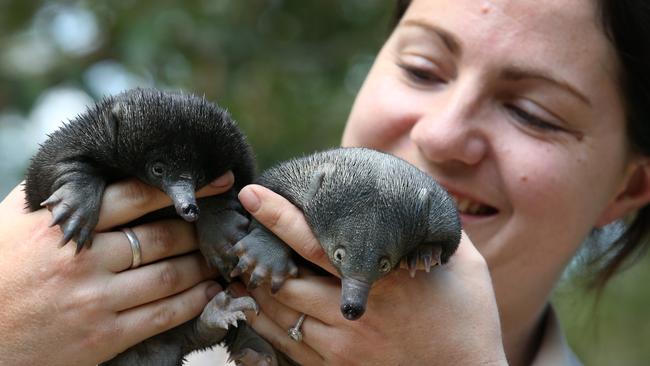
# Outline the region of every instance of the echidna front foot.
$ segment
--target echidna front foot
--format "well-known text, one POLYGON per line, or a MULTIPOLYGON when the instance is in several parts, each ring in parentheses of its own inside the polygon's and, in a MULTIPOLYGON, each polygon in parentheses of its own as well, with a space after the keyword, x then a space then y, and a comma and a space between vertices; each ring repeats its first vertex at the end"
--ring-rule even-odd
POLYGON ((76 242, 76 252, 78 253, 85 245, 90 246, 93 231, 98 221, 102 194, 105 186, 104 182, 98 179, 92 179, 82 182, 69 182, 64 184, 55 191, 48 199, 41 203, 41 206, 47 207, 52 213, 53 218, 50 226, 59 225, 63 233, 63 237, 60 243, 61 247, 74 238, 76 242))
POLYGON ((219 270, 222 277, 227 280, 230 280, 230 274, 238 260, 236 256, 230 253, 232 246, 246 235, 250 221, 241 211, 243 211, 239 205, 235 198, 231 198, 232 193, 222 196, 210 197, 199 201, 202 211, 201 215, 197 223, 197 231, 199 239, 199 245, 201 252, 210 266, 219 270))

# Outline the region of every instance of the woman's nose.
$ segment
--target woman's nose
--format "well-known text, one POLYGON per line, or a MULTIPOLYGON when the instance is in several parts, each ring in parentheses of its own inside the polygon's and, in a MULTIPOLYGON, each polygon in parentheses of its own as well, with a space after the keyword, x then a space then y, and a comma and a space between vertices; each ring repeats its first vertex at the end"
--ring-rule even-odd
POLYGON ((485 125, 481 125, 480 117, 481 113, 480 100, 471 94, 463 93, 459 91, 442 102, 432 106, 423 112, 410 133, 410 138, 427 160, 433 163, 439 163, 454 162, 472 165, 479 163, 484 157, 488 150, 487 136, 484 132, 485 125))

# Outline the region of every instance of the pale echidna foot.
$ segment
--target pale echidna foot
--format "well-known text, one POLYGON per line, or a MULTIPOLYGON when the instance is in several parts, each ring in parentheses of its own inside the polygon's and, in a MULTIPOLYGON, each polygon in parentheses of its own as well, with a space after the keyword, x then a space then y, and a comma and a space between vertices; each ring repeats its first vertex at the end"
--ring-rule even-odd
POLYGON ((226 291, 222 291, 215 296, 205 307, 198 321, 207 329, 228 329, 230 326, 237 327, 237 321, 246 321, 245 311, 253 311, 259 314, 259 308, 257 304, 252 298, 247 296, 243 297, 234 298, 226 291))
POLYGON ((241 366, 273 366, 278 364, 275 361, 273 355, 268 354, 263 352, 258 352, 250 348, 246 348, 230 356, 229 361, 234 361, 236 365, 241 366))

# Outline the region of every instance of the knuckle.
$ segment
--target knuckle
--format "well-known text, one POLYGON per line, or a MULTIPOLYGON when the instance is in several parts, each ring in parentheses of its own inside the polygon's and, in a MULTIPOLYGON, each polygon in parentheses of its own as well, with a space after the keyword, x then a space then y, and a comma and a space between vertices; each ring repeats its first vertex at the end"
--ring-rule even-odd
POLYGON ((87 259, 74 258, 70 252, 73 250, 71 244, 67 245, 71 247, 60 253, 53 254, 50 259, 43 267, 39 274, 38 272, 39 277, 44 276, 48 276, 53 280, 57 281, 60 286, 71 281, 77 281, 83 276, 87 274, 90 267, 87 259))
POLYGON ((174 231, 170 222, 157 222, 159 223, 152 224, 145 235, 147 245, 150 246, 157 257, 166 257, 171 254, 172 254, 175 246, 174 231))
POLYGON ((158 276, 161 285, 168 288, 176 289, 181 282, 181 276, 180 272, 173 263, 168 262, 164 262, 160 264, 159 274, 158 276))
POLYGON ((84 348, 89 349, 96 349, 99 347, 101 347, 110 339, 105 332, 99 329, 94 330, 96 331, 91 332, 84 337, 82 341, 84 345, 84 348))
POLYGON ((165 304, 156 308, 151 315, 150 319, 151 323, 156 329, 163 330, 168 329, 174 326, 174 321, 176 317, 176 312, 173 306, 169 304, 165 304))
POLYGON ((317 262, 325 259, 326 254, 319 242, 315 239, 304 241, 303 251, 306 258, 313 260, 317 262))
POLYGON ((93 314, 98 314, 101 312, 105 302, 103 297, 103 293, 94 288, 81 288, 71 292, 68 296, 63 299, 56 301, 56 307, 61 314, 77 314, 74 316, 81 318, 87 318, 93 314))
POLYGON ((265 212, 265 214, 262 218, 265 225, 270 229, 277 229, 282 223, 284 219, 286 211, 280 210, 274 208, 265 212))
POLYGON ((113 322, 109 325, 105 325, 96 327, 83 338, 84 346, 88 349, 99 349, 103 347, 105 348, 107 343, 117 339, 122 339, 124 336, 124 330, 121 328, 116 326, 115 322, 113 322))
POLYGON ((95 308, 100 302, 101 296, 95 291, 83 290, 85 291, 78 291, 75 297, 75 302, 77 306, 80 306, 84 308, 95 308))
POLYGON ((138 208, 146 208, 151 202, 153 200, 154 194, 153 188, 138 181, 134 180, 130 180, 122 185, 121 190, 122 196, 127 200, 133 205, 138 208))
POLYGON ((103 328, 105 334, 107 335, 108 339, 123 339, 125 335, 125 329, 121 327, 117 326, 117 322, 112 322, 110 326, 103 328))
POLYGON ((347 364, 345 361, 351 355, 353 351, 350 346, 350 345, 345 342, 335 341, 329 346, 329 351, 333 359, 337 360, 336 364, 342 365, 347 364))

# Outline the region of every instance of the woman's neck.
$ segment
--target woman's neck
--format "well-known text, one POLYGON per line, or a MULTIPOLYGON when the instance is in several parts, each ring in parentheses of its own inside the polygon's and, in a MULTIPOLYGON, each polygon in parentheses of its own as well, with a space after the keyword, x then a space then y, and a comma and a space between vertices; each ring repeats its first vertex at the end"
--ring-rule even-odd
POLYGON ((536 356, 542 341, 545 315, 548 307, 550 294, 555 284, 562 272, 562 268, 550 272, 545 276, 535 276, 525 272, 520 276, 513 276, 513 271, 502 267, 491 270, 500 315, 504 347, 510 366, 519 366, 530 365, 536 356))

